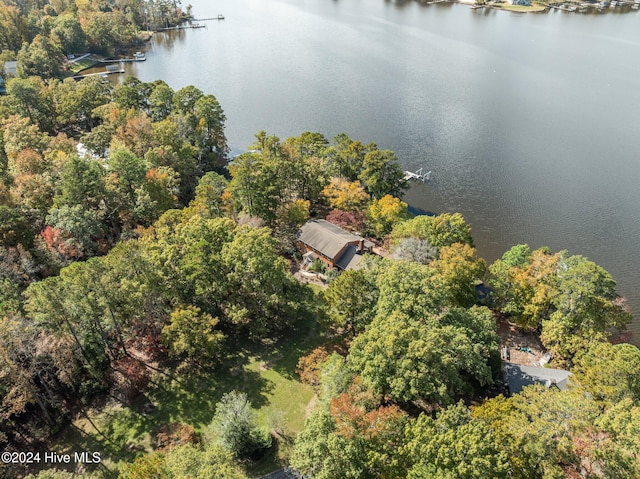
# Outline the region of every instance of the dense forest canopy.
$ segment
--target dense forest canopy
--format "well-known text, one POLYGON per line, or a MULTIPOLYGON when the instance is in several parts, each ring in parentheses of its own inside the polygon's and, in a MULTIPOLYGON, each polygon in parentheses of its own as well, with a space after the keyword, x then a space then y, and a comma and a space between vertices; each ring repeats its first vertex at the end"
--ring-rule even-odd
MULTIPOLYGON (((91 415, 107 399, 155 421, 165 405, 146 396, 166 383, 186 388, 197 376, 233 386, 216 392, 197 424, 174 421, 154 426, 155 441, 107 450, 109 465, 86 473, 87 477, 243 477, 275 449, 283 453, 282 462, 316 478, 634 478, 640 476, 640 350, 610 340, 631 318, 608 272, 582 256, 517 244, 490 266, 477 256, 470 227, 459 213, 412 217, 400 197, 407 186, 396 154, 339 134, 333 141, 310 131, 282 140, 261 130, 247 152, 230 159, 224 129, 226 117, 216 98, 190 85, 175 91, 162 81, 145 83, 131 77, 114 87, 97 78, 56 80, 52 66, 7 80, 7 94, 0 99, 0 445, 8 451, 56 449, 59 433, 80 416, 93 425, 91 415), (365 256, 358 269, 339 272, 314 263, 329 285, 312 288, 291 274, 298 268, 297 231, 309 218, 322 218, 377 243, 379 255, 365 256), (568 390, 531 386, 512 396, 503 387, 498 321, 537 335, 557 366, 573 372, 568 390), (255 391, 247 384, 265 371, 285 377, 291 387, 312 389, 316 397, 305 406, 306 424, 290 434, 276 417, 267 429, 255 411, 270 391, 255 391), (291 364, 250 363, 271 348, 291 364), (297 335, 316 343, 298 348, 297 335)), ((60 2, 4 2, 0 19, 24 26, 3 30, 5 46, 27 62, 33 48, 63 53, 62 44, 89 46, 104 21, 122 21, 134 32, 153 17, 150 9, 177 8, 173 2, 60 2)), ((37 477, 69 477, 65 471, 45 471, 37 477)))

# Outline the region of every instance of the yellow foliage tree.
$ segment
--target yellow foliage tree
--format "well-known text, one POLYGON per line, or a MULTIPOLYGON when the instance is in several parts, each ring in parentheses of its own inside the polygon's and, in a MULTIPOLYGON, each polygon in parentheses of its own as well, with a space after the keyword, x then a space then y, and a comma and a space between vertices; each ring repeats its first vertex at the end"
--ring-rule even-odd
POLYGON ((373 201, 367 211, 367 215, 368 225, 372 232, 380 238, 390 233, 395 224, 399 223, 407 219, 409 215, 407 203, 403 202, 398 198, 388 195, 386 195, 381 198, 373 201))
POLYGON ((340 178, 332 178, 329 184, 324 188, 322 192, 332 208, 344 211, 354 212, 361 211, 364 209, 369 200, 369 195, 367 194, 359 181, 350 182, 340 178))

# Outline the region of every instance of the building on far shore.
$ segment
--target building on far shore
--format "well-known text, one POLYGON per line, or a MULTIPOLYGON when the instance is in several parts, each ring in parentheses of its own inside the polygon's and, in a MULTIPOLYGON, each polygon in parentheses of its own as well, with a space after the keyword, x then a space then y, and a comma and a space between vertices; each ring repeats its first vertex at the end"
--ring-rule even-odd
POLYGON ((317 259, 321 260, 327 268, 337 268, 341 270, 355 269, 361 260, 364 253, 370 252, 375 244, 357 235, 351 233, 325 220, 315 219, 307 222, 299 231, 297 235, 298 248, 302 251, 305 265, 309 265, 317 259))
POLYGON ((530 6, 531 4, 530 0, 509 0, 509 2, 511 5, 522 6, 530 6))

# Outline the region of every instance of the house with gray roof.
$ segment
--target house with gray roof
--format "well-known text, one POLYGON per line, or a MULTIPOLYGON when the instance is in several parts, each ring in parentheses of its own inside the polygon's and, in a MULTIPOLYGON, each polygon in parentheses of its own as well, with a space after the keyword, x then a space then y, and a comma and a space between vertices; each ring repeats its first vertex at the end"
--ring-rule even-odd
POLYGON ((319 219, 312 219, 302 226, 297 235, 298 246, 303 253, 305 260, 310 263, 319 258, 328 268, 337 268, 341 270, 355 269, 361 260, 364 253, 372 251, 373 243, 359 236, 349 232, 325 220, 319 219))
POLYGON ((506 380, 511 394, 522 392, 523 387, 534 384, 541 384, 547 387, 556 387, 563 391, 568 387, 570 372, 565 370, 528 366, 504 362, 506 380))

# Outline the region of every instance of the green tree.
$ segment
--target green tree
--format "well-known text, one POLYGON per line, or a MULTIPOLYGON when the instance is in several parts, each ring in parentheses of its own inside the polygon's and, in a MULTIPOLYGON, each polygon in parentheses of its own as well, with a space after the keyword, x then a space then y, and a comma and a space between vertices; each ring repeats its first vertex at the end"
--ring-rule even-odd
POLYGON ((145 180, 140 187, 136 189, 136 204, 134 210, 137 222, 146 226, 151 224, 161 216, 161 214, 170 209, 178 206, 179 181, 177 173, 170 167, 151 168, 145 175, 145 180))
POLYGON ((132 109, 139 111, 144 109, 150 94, 151 86, 132 76, 127 76, 122 83, 117 86, 114 90, 114 99, 116 104, 125 111, 132 109))
POLYGON ((558 254, 552 255, 547 248, 541 248, 532 252, 526 244, 512 247, 504 256, 502 260, 496 261, 490 268, 491 275, 490 284, 493 289, 493 297, 496 305, 502 313, 508 315, 521 327, 531 330, 537 330, 541 325, 542 321, 548 319, 552 311, 552 299, 557 293, 555 286, 555 280, 559 258, 558 254))
POLYGON ((173 354, 180 356, 184 355, 191 360, 201 360, 210 363, 220 357, 224 336, 217 328, 219 320, 207 314, 202 314, 199 308, 191 306, 174 310, 168 323, 162 330, 163 339, 173 354))
POLYGON ((490 427, 484 422, 474 419, 463 403, 460 402, 439 412, 435 419, 423 413, 407 428, 406 436, 401 453, 411 465, 406 477, 412 479, 446 478, 469 479, 504 478, 511 477, 507 454, 490 427))
POLYGON ((375 144, 364 145, 358 141, 354 141, 345 134, 341 133, 334 138, 334 145, 330 151, 330 155, 332 167, 332 176, 337 176, 351 182, 353 182, 357 180, 362 170, 365 156, 369 151, 376 148, 375 144))
POLYGON ((352 343, 348 359, 350 365, 356 373, 362 376, 364 384, 380 394, 388 395, 396 401, 406 404, 414 402, 423 406, 438 404, 449 404, 462 395, 471 393, 474 389, 492 384, 493 380, 492 364, 497 352, 498 340, 490 312, 485 307, 469 310, 451 309, 441 315, 414 319, 400 312, 395 312, 388 316, 378 315, 362 334, 356 337, 352 343))
POLYGON ((520 326, 533 330, 541 330, 541 339, 544 345, 561 360, 569 361, 579 351, 594 342, 606 339, 613 330, 623 330, 630 318, 624 301, 615 290, 615 282, 605 270, 582 256, 571 256, 565 251, 552 255, 546 247, 531 252, 526 245, 515 248, 489 268, 493 278, 491 282, 497 309, 510 317, 520 326))
POLYGON ((174 107, 177 112, 184 114, 195 114, 196 104, 200 99, 204 97, 204 93, 194 86, 190 85, 185 87, 184 87, 177 91, 174 96, 174 107))
POLYGON ((194 479, 208 479, 212 478, 231 479, 247 479, 247 477, 235 463, 233 457, 226 449, 214 444, 204 446, 184 444, 165 451, 139 457, 133 463, 125 465, 119 476, 120 479, 183 479, 187 478, 194 479))
POLYGON ((183 219, 180 211, 168 211, 156 222, 153 234, 142 239, 143 254, 158 274, 159 288, 164 291, 164 297, 173 304, 194 305, 214 317, 218 317, 226 323, 225 282, 225 270, 222 265, 220 256, 223 246, 236 235, 235 224, 232 220, 219 218, 209 220, 196 215, 183 219), (220 307, 225 303, 225 308, 220 307))
POLYGON ((226 118, 222 109, 216 98, 212 95, 204 95, 195 102, 193 109, 197 123, 195 129, 195 143, 200 161, 204 171, 209 171, 215 166, 219 166, 226 163, 226 155, 228 151, 227 141, 224 132, 224 127, 226 118))
POLYGON ((295 196, 308 200, 312 203, 317 203, 321 200, 322 192, 330 177, 328 156, 329 152, 328 142, 324 136, 319 133, 306 132, 298 137, 290 137, 285 140, 284 147, 287 156, 296 167, 295 180, 295 196))
POLYGON ((40 130, 52 133, 54 129, 55 109, 53 96, 43 80, 40 77, 34 76, 29 78, 11 78, 7 83, 7 95, 5 104, 8 108, 9 113, 25 116, 33 125, 37 125, 40 130))
POLYGON ((541 340, 546 347, 561 358, 570 359, 587 344, 599 337, 605 338, 609 336, 611 331, 624 329, 631 318, 624 301, 615 290, 616 283, 607 271, 582 256, 571 256, 561 251, 556 278, 557 294, 553 297, 552 302, 555 310, 542 326, 541 340))
POLYGON ((60 181, 58 188, 58 192, 54 199, 54 204, 56 207, 80 205, 86 205, 92 209, 96 209, 100 207, 102 202, 105 198, 104 169, 98 161, 82 159, 77 156, 72 156, 64 165, 60 181))
POLYGON ((300 315, 305 307, 307 292, 306 288, 299 284, 288 271, 288 264, 285 259, 278 255, 277 242, 272 236, 268 228, 245 228, 240 229, 232 240, 223 246, 220 257, 223 271, 225 272, 225 286, 226 319, 238 327, 247 329, 251 337, 258 338, 273 334, 292 324, 300 315))
POLYGON ((362 332, 375 316, 375 310, 379 292, 371 274, 367 270, 359 269, 344 272, 328 285, 330 286, 325 290, 324 295, 328 308, 329 316, 336 325, 346 328, 349 333, 354 336, 362 332))
POLYGON ((17 115, 11 115, 2 122, 3 138, 4 148, 9 161, 15 159, 19 152, 25 149, 29 149, 41 153, 45 150, 49 140, 48 135, 41 132, 39 128, 28 120, 30 119, 17 115))
POLYGON ((209 426, 206 435, 210 437, 209 442, 216 442, 232 453, 234 457, 243 459, 260 457, 271 444, 271 438, 267 431, 258 428, 254 411, 246 394, 237 391, 233 391, 223 395, 216 407, 216 412, 212 422, 209 426))
POLYGON ((599 474, 608 479, 632 479, 640 476, 640 407, 638 403, 626 398, 615 404, 603 414, 595 420, 595 426, 605 434, 595 434, 589 448, 586 452, 590 454, 589 461, 584 463, 593 464, 592 471, 599 474))
POLYGON ((511 477, 520 479, 565 478, 569 474, 578 474, 588 462, 589 457, 580 457, 580 443, 587 438, 587 434, 599 413, 598 405, 579 392, 561 391, 557 388, 546 388, 542 386, 531 386, 525 388, 522 393, 514 395, 507 399, 501 396, 489 400, 473 409, 473 416, 485 422, 495 435, 497 441, 506 451, 512 473, 511 477))
POLYGON ((14 52, 18 51, 23 43, 30 41, 28 29, 27 19, 16 5, 3 3, 2 8, 0 8, 0 29, 3 33, 0 37, 0 50, 9 50, 14 52))
POLYGON ((50 40, 45 36, 38 34, 31 43, 24 43, 19 51, 17 56, 19 72, 21 77, 37 76, 46 79, 55 78, 61 76, 64 59, 62 54, 50 40))
POLYGON ((94 110, 108 102, 111 96, 111 87, 103 82, 99 76, 85 78, 80 81, 68 79, 57 85, 54 95, 56 102, 57 122, 62 129, 69 129, 73 132, 79 130, 90 131, 99 124, 99 120, 94 110))
POLYGON ((434 247, 439 248, 457 243, 467 244, 473 247, 473 240, 471 234, 471 229, 469 225, 465 223, 464 218, 458 213, 451 214, 445 213, 438 216, 419 215, 412 219, 396 225, 393 230, 391 236, 392 244, 404 238, 413 237, 420 239, 426 239, 434 247))
POLYGON ((574 364, 572 370, 576 382, 583 386, 589 393, 594 400, 601 402, 606 406, 615 405, 627 397, 640 404, 640 378, 637 373, 640 369, 640 349, 630 344, 620 344, 614 345, 607 342, 599 342, 586 349, 579 351, 574 358, 574 364))
POLYGON ((333 452, 329 440, 336 429, 335 421, 332 417, 328 410, 322 409, 312 413, 305 423, 305 427, 297 436, 291 463, 294 468, 304 474, 312 474, 316 477, 322 478, 339 477, 329 475, 327 470, 331 468, 335 465, 333 452))
POLYGON ((21 291, 19 285, 9 279, 3 278, 0 281, 0 317, 5 317, 11 315, 16 315, 21 312, 21 291))
POLYGON ((229 168, 232 178, 229 187, 231 194, 249 216, 257 216, 263 219, 269 224, 273 224, 276 219, 278 208, 289 198, 287 182, 288 176, 286 172, 287 166, 277 157, 270 157, 264 153, 245 153, 234 159, 229 168))
POLYGON ((404 180, 404 173, 395 154, 389 150, 381 150, 375 149, 366 153, 363 163, 363 168, 359 175, 359 179, 363 182, 368 192, 375 198, 381 198, 386 195, 400 197, 408 185, 404 180))
POLYGON ((51 32, 51 36, 52 40, 62 52, 68 54, 79 53, 85 50, 87 43, 87 37, 80 24, 79 19, 72 14, 68 13, 55 18, 51 32))
POLYGON ((110 11, 106 12, 98 11, 92 11, 87 15, 86 20, 82 25, 84 31, 88 37, 91 50, 97 53, 102 53, 108 55, 113 55, 118 47, 124 46, 130 44, 135 37, 137 30, 134 24, 128 21, 125 15, 119 11, 110 11))
POLYGON ((328 406, 334 398, 347 391, 349 387, 354 381, 354 375, 347 365, 344 357, 336 353, 332 353, 320 365, 318 376, 319 385, 318 392, 319 400, 323 406, 328 406))
POLYGON ((373 270, 377 276, 376 283, 380 292, 377 307, 378 316, 389 316, 395 311, 401 311, 410 317, 418 319, 441 312, 446 305, 446 296, 441 280, 435 273, 433 269, 423 265, 406 261, 394 261, 384 260, 373 270))
POLYGON ((133 221, 133 210, 136 204, 137 191, 143 184, 147 170, 147 166, 143 160, 126 148, 118 146, 111 149, 107 163, 108 165, 109 176, 106 183, 108 191, 111 195, 116 209, 123 220, 130 223, 133 221))
POLYGON ((30 230, 27 217, 17 209, 4 205, 0 205, 0 245, 7 247, 14 247, 20 244, 30 247, 33 241, 33 235, 30 230))
POLYGON ((229 182, 222 176, 214 172, 208 172, 200 179, 196 188, 194 200, 189 204, 189 208, 204 218, 213 218, 223 216, 223 201, 222 196, 229 182))
POLYGON ((172 112, 174 100, 174 91, 163 81, 158 81, 154 83, 153 89, 149 97, 149 112, 151 119, 155 122, 161 121, 167 118, 172 112))
POLYGON ((437 271, 437 276, 442 278, 450 304, 465 307, 470 307, 478 301, 475 286, 481 283, 486 271, 486 265, 483 259, 477 257, 475 249, 467 244, 455 243, 452 246, 441 247, 438 258, 429 265, 437 271))

